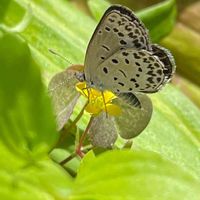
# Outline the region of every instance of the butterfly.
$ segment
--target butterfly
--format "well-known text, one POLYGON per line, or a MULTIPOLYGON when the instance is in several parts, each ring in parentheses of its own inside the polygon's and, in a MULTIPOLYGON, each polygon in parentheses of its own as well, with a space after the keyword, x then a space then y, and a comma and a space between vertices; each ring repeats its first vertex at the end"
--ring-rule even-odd
POLYGON ((129 8, 119 5, 113 5, 106 10, 95 30, 87 48, 84 66, 84 70, 82 74, 77 74, 77 78, 82 81, 86 81, 87 85, 102 91, 108 90, 111 91, 119 97, 125 100, 130 104, 136 107, 141 107, 140 101, 136 96, 137 92, 143 94, 150 93, 154 93, 158 91, 170 81, 175 71, 175 62, 170 52, 166 49, 150 42, 148 31, 143 24, 129 8))

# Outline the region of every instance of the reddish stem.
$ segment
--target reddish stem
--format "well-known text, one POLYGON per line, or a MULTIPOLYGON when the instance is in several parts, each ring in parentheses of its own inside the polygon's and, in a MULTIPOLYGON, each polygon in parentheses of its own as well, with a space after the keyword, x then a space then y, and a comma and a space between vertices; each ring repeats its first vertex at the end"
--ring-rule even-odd
POLYGON ((82 134, 80 139, 79 144, 76 149, 76 154, 80 156, 82 159, 84 156, 84 152, 83 154, 82 149, 83 143, 87 135, 89 129, 93 120, 93 117, 91 117, 89 122, 83 134, 82 134))

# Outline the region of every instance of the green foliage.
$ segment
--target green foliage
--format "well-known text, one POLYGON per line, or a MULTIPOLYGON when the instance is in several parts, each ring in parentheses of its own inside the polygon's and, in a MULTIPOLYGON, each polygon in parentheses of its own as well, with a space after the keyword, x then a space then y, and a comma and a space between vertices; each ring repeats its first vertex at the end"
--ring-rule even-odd
POLYGON ((51 149, 53 144, 57 141, 58 137, 55 126, 55 122, 53 116, 49 99, 46 92, 43 87, 38 66, 34 62, 31 57, 29 49, 25 42, 12 34, 2 34, 0 38, 0 58, 1 62, 0 75, 0 89, 1 93, 0 104, 0 128, 1 132, 0 137, 0 147, 2 154, 1 153, 0 168, 0 196, 4 199, 52 199, 51 195, 60 197, 66 195, 60 193, 59 190, 67 188, 70 182, 69 177, 47 157, 47 153, 51 149), (51 182, 52 179, 56 181, 56 185, 51 182))
POLYGON ((30 52, 25 42, 24 42, 9 34, 4 34, 0 39, 0 58, 1 62, 0 75, 0 89, 1 93, 0 106, 1 119, 0 123, 1 131, 1 138, 4 143, 8 145, 9 149, 23 157, 31 158, 44 152, 46 153, 55 142, 58 137, 55 127, 53 115, 50 109, 50 102, 42 85, 39 69, 30 57, 30 52))
MULTIPOLYGON (((90 152, 81 162, 77 178, 73 181, 67 172, 49 159, 48 152, 58 140, 58 135, 49 99, 42 83, 38 67, 42 70, 43 81, 47 84, 52 76, 66 67, 66 63, 49 53, 48 48, 55 49, 74 63, 83 63, 84 54, 88 42, 95 27, 96 22, 73 6, 70 2, 62 0, 35 1, 21 0, 3 1, 0 6, 0 57, 0 150, 1 154, 0 165, 0 195, 2 199, 39 199, 146 199, 150 198, 155 199, 198 199, 200 183, 199 178, 199 146, 200 112, 185 96, 172 86, 166 88, 158 94, 151 96, 154 106, 154 113, 150 124, 144 132, 134 140, 133 151, 114 151, 106 152, 96 157, 90 152)), ((138 13, 149 28, 154 41, 162 37, 171 30, 174 20, 174 1, 165 1, 164 3, 138 13)), ((96 9, 92 11, 97 19, 105 7, 101 1, 90 2, 90 7, 95 4, 96 9)), ((80 127, 84 127, 87 117, 80 120, 80 127)), ((75 109, 74 115, 78 114, 79 108, 75 109)))
POLYGON ((186 200, 191 199, 198 199, 200 194, 199 188, 200 184, 194 178, 177 166, 163 159, 154 153, 144 152, 117 151, 114 151, 105 153, 97 158, 94 157, 91 152, 87 155, 83 161, 73 189, 72 197, 76 199, 93 199, 97 200, 104 199, 109 199, 113 200, 118 199, 138 199, 142 200, 153 199, 158 199, 166 200, 170 199, 174 200, 181 199, 186 200))

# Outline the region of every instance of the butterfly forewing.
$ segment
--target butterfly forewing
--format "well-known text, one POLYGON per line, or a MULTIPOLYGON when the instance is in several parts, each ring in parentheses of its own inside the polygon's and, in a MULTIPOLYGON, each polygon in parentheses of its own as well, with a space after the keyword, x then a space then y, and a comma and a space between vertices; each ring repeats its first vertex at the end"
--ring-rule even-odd
POLYGON ((110 7, 105 13, 97 27, 88 46, 85 61, 85 68, 86 80, 89 82, 95 71, 98 66, 112 55, 121 49, 132 48, 137 49, 141 49, 150 50, 151 48, 149 41, 148 35, 147 31, 144 26, 136 16, 132 12, 132 11, 122 6, 115 5, 110 7))

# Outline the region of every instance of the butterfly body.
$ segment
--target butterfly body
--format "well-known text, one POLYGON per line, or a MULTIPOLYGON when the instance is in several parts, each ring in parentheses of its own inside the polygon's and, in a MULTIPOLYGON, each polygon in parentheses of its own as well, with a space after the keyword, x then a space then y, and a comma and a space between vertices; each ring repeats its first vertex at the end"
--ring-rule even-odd
POLYGON ((147 30, 143 24, 134 14, 131 10, 120 5, 113 5, 104 14, 97 27, 89 43, 86 54, 84 68, 84 77, 89 87, 95 88, 101 91, 109 90, 118 95, 121 94, 126 94, 129 98, 131 93, 154 93, 161 89, 172 77, 175 70, 175 64, 172 56, 169 51, 164 48, 150 42, 147 30))

